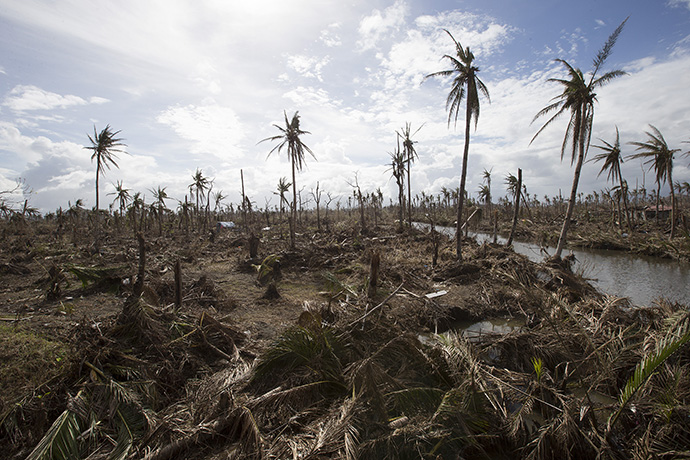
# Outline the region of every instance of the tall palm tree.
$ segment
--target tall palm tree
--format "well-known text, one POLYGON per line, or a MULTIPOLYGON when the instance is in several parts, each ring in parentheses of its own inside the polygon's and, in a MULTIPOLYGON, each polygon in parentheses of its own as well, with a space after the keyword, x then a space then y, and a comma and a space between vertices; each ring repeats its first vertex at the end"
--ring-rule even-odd
POLYGON ((552 112, 556 112, 537 132, 530 142, 530 145, 542 131, 565 112, 570 111, 570 119, 567 126, 561 150, 561 161, 567 147, 572 147, 571 166, 577 158, 570 198, 565 218, 554 257, 560 259, 566 240, 577 197, 577 190, 581 171, 590 143, 594 114, 594 104, 597 100, 595 90, 617 77, 622 76, 625 72, 618 70, 611 71, 597 78, 598 72, 608 57, 627 20, 627 17, 608 38, 604 46, 598 53, 593 62, 593 70, 587 79, 580 69, 574 68, 567 62, 561 59, 555 59, 565 67, 569 76, 569 80, 552 78, 547 81, 557 83, 563 86, 563 92, 554 98, 555 102, 551 103, 536 114, 533 121, 552 112))
POLYGON ((461 179, 457 211, 456 236, 456 249, 458 261, 462 261, 462 234, 461 230, 464 200, 466 189, 466 181, 470 136, 470 127, 473 118, 476 128, 480 111, 479 95, 480 91, 490 102, 488 89, 478 77, 479 68, 473 65, 474 56, 469 47, 463 48, 448 30, 444 29, 453 41, 455 45, 455 56, 445 55, 441 59, 447 59, 450 63, 452 68, 427 75, 424 79, 438 76, 442 77, 453 76, 453 82, 446 100, 446 110, 448 110, 448 126, 454 117, 455 125, 461 109, 461 102, 466 98, 465 135, 461 179))
POLYGON ((652 132, 645 132, 647 138, 647 142, 630 142, 631 145, 637 146, 638 153, 631 156, 631 158, 635 158, 648 159, 644 163, 655 169, 655 177, 657 185, 657 216, 658 214, 658 203, 661 184, 667 181, 671 185, 670 189, 671 199, 671 231, 670 238, 675 237, 676 203, 672 177, 674 154, 680 152, 680 149, 670 149, 666 141, 660 131, 655 126, 650 125, 652 132))
POLYGON ((305 159, 305 151, 312 155, 315 160, 316 158, 310 148, 303 143, 300 137, 311 133, 300 128, 300 118, 296 110, 291 120, 288 120, 286 112, 284 112, 285 123, 285 127, 274 124, 281 134, 263 139, 259 143, 266 141, 281 141, 269 152, 268 157, 276 150, 279 154, 283 148, 287 148, 287 155, 291 162, 292 176, 293 200, 291 206, 290 233, 291 239, 291 248, 295 248, 295 231, 297 206, 296 171, 301 171, 303 167, 305 159))
POLYGON ((410 172, 412 163, 419 157, 413 145, 418 142, 412 140, 411 137, 418 133, 423 126, 421 126, 413 133, 411 133, 411 125, 408 121, 400 131, 396 133, 399 139, 402 139, 402 153, 405 159, 407 176, 408 200, 407 204, 408 210, 408 224, 411 228, 412 220, 411 212, 412 208, 411 203, 411 187, 410 172))
POLYGON ((607 180, 614 181, 618 181, 623 199, 624 208, 628 229, 632 231, 628 206, 627 193, 627 184, 623 179, 621 172, 621 165, 623 162, 623 158, 620 146, 620 138, 618 129, 616 126, 616 138, 613 145, 601 139, 598 139, 605 145, 601 146, 593 145, 604 152, 594 157, 590 161, 598 162, 603 160, 604 162, 600 171, 597 177, 599 177, 603 172, 608 171, 607 180))
POLYGON ((115 160, 117 159, 116 153, 127 153, 119 147, 124 147, 127 145, 122 143, 123 139, 115 137, 121 132, 112 130, 109 124, 99 133, 98 133, 94 124, 94 136, 88 135, 91 145, 83 148, 94 151, 91 157, 92 163, 95 158, 97 164, 95 185, 96 189, 96 204, 95 209, 99 210, 99 177, 104 173, 106 169, 110 169, 111 164, 119 168, 115 160))

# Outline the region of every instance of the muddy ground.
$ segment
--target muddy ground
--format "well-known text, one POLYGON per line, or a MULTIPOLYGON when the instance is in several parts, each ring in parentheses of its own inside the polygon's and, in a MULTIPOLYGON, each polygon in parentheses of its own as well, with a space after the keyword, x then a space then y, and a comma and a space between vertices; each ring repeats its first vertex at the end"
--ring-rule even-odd
MULTIPOLYGON (((606 298, 569 270, 568 262, 536 264, 502 246, 468 243, 463 263, 455 262, 452 240, 439 239, 437 265, 432 264, 435 238, 426 233, 383 226, 365 236, 344 225, 330 233, 299 235, 295 250, 276 231, 259 234, 258 254, 250 258, 249 236, 238 233, 143 236, 144 248, 136 237, 111 231, 96 248, 87 236, 54 234, 48 227, 7 234, 0 260, 3 283, 0 289, 0 417, 0 446, 9 458, 59 458, 55 451, 41 450, 48 441, 88 458, 462 458, 456 455, 491 455, 495 458, 551 458, 545 449, 563 438, 588 442, 572 455, 620 457, 649 448, 643 437, 677 426, 688 414, 688 392, 677 391, 667 424, 653 425, 658 413, 646 408, 637 415, 621 406, 622 422, 607 430, 604 414, 615 415, 617 398, 645 352, 645 338, 664 333, 663 318, 687 316, 687 307, 662 303, 643 313, 631 310, 624 299, 606 298), (518 317, 525 325, 512 333, 427 345, 423 339, 452 328, 458 321, 518 317), (175 268, 179 260, 181 279, 181 305, 177 306, 175 268), (380 258, 375 287, 371 284, 372 259, 380 258), (622 441, 631 434, 641 441, 627 447, 622 441), (562 418, 581 410, 579 421, 562 418), (604 401, 587 403, 595 392, 604 401), (308 347, 302 355, 289 347, 308 347), (464 400, 460 393, 483 401, 464 400), (587 418, 587 409, 600 414, 587 418)), ((683 347, 669 375, 677 375, 677 383, 688 382, 689 347, 683 347)), ((688 428, 668 438, 668 444, 688 454, 688 428)))

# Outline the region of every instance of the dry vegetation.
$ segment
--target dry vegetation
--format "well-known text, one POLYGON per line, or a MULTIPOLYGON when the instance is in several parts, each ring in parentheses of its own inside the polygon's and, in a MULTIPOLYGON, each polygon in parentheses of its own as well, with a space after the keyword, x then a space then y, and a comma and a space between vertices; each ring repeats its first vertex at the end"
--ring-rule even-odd
POLYGON ((277 227, 260 234, 257 256, 250 258, 250 237, 238 231, 209 235, 170 228, 158 237, 155 224, 140 237, 84 220, 82 230, 57 232, 53 221, 4 221, 0 268, 4 282, 0 295, 0 445, 7 458, 117 458, 121 459, 332 458, 690 458, 690 346, 688 307, 661 301, 647 309, 632 308, 625 300, 603 296, 571 272, 567 262, 536 264, 502 246, 468 244, 463 264, 455 261, 453 241, 440 239, 437 265, 433 265, 434 236, 423 232, 380 225, 364 235, 346 222, 331 223, 328 231, 300 234, 292 250, 277 227), (464 334, 453 327, 461 320, 517 317, 523 326, 504 333, 464 334), (442 291, 447 293, 429 299, 426 294, 442 291), (181 274, 178 284, 175 274, 178 260, 181 274), (373 272, 372 259, 381 261, 373 272))

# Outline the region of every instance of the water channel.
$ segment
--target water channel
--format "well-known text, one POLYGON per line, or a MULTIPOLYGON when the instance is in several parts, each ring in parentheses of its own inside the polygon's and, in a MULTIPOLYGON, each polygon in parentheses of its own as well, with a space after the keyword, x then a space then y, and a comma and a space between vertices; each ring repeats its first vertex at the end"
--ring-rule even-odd
MULTIPOLYGON (((690 264, 668 259, 627 253, 619 251, 577 248, 566 250, 575 255, 576 261, 573 270, 588 279, 599 291, 620 297, 627 297, 634 305, 645 306, 651 305, 653 301, 661 297, 690 306, 690 264)), ((537 244, 513 241, 513 247, 516 252, 525 255, 532 261, 539 262, 554 252, 555 248, 544 248, 546 252, 537 244)), ((492 241, 492 236, 488 234, 470 232, 470 236, 475 237, 480 244, 486 241, 492 241)), ((452 237, 455 233, 455 228, 447 227, 436 227, 437 231, 452 237)), ((503 245, 508 241, 500 236, 497 241, 503 245)), ((419 227, 428 229, 428 225, 419 223, 419 227)))

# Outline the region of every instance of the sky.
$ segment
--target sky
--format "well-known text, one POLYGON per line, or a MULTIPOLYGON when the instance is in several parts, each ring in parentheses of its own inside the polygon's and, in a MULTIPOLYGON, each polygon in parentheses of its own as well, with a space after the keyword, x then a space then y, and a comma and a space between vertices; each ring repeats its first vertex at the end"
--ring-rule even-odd
MULTIPOLYGON (((454 53, 454 44, 443 28, 474 53, 479 77, 489 89, 490 100, 482 98, 478 125, 472 130, 466 190, 476 198, 485 170, 491 172, 494 200, 505 194, 504 178, 521 167, 529 195, 569 196, 573 170, 568 152, 561 162, 560 151, 568 117, 561 117, 529 144, 545 120, 532 118, 563 89, 549 79, 566 77, 560 58, 586 73, 607 38, 626 17, 630 16, 602 71, 621 69, 628 73, 597 90, 592 144, 613 143, 618 126, 624 155, 636 153, 631 141, 644 141, 650 124, 660 129, 671 148, 690 150, 690 99, 690 0, 427 0, 241 0, 60 0, 0 0, 0 191, 12 191, 19 180, 26 186, 13 194, 5 193, 0 197, 17 206, 25 200, 45 214, 81 200, 88 209, 95 205, 95 163, 91 162, 88 136, 110 124, 127 145, 125 154, 118 154, 117 165, 100 178, 101 209, 112 203, 115 183, 152 201, 154 188, 165 187, 171 209, 183 200, 197 168, 213 182, 213 191, 225 194, 224 205, 241 202, 240 169, 243 173, 246 193, 259 208, 278 206, 277 185, 281 177, 290 178, 290 166, 285 151, 268 155, 276 143, 259 141, 280 134, 275 126, 299 111, 304 142, 312 151, 296 181, 305 201, 315 186, 345 206, 355 180, 364 193, 382 189, 385 205, 397 197, 389 166, 397 132, 410 122, 419 159, 412 165, 412 194, 434 194, 459 187, 464 136, 464 112, 449 126, 445 102, 452 80, 424 76, 450 67, 441 56, 454 53)), ((631 187, 654 188, 653 174, 639 160, 628 159, 622 170, 631 187)), ((579 190, 585 194, 612 187, 596 162, 583 167, 579 190)), ((690 181, 690 156, 676 156, 673 181, 690 181)), ((592 146, 588 159, 600 152, 592 146)))

